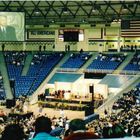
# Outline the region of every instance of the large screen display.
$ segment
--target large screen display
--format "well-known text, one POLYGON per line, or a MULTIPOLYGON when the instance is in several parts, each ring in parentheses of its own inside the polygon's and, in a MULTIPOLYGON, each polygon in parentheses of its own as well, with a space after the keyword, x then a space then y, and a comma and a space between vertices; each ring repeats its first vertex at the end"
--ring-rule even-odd
POLYGON ((78 39, 79 35, 79 31, 64 31, 64 42, 78 42, 79 41, 79 37, 78 39))
POLYGON ((58 32, 58 37, 59 41, 70 42, 75 42, 84 41, 84 30, 82 29, 60 29, 58 32))
POLYGON ((25 17, 23 12, 0 12, 0 41, 24 41, 24 32, 25 20, 24 16, 25 17))

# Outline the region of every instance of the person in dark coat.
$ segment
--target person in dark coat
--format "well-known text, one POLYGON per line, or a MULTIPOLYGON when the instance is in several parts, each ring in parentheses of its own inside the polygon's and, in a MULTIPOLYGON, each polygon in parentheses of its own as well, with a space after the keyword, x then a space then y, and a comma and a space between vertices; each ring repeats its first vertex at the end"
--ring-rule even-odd
POLYGON ((2 15, 0 15, 0 41, 17 41, 17 39, 15 29, 14 27, 7 25, 7 17, 2 15))

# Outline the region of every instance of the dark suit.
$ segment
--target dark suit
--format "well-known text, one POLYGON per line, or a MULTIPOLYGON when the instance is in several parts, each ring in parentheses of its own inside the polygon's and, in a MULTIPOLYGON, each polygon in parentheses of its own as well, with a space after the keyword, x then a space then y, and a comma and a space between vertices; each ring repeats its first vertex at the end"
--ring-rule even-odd
POLYGON ((11 26, 6 26, 5 30, 6 28, 6 30, 4 33, 1 29, 0 27, 0 41, 17 41, 16 35, 15 28, 11 26))

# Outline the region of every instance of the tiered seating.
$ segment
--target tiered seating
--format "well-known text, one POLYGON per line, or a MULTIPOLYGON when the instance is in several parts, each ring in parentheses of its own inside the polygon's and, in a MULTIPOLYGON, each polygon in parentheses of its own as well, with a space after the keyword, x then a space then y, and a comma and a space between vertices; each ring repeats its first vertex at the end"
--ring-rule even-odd
POLYGON ((20 77, 23 68, 25 59, 26 57, 26 53, 24 52, 6 52, 4 53, 5 59, 7 66, 8 71, 9 79, 16 79, 19 75, 20 77))
MULTIPOLYGON (((23 52, 11 51, 11 52, 9 51, 4 53, 5 59, 5 60, 7 67, 9 78, 10 79, 14 79, 15 81, 15 92, 16 96, 23 94, 24 92, 19 89, 24 89, 25 87, 25 85, 23 84, 20 85, 19 83, 22 83, 21 76, 22 70, 24 66, 25 58, 26 60, 27 53, 23 52)), ((25 80, 28 80, 23 82, 25 83, 29 80, 27 79, 25 80)))
POLYGON ((62 53, 46 54, 40 53, 42 54, 38 54, 34 55, 33 59, 30 66, 28 73, 27 72, 27 77, 31 77, 35 76, 34 83, 33 83, 31 88, 30 90, 30 94, 38 88, 38 87, 50 72, 54 66, 58 63, 63 56, 63 54, 62 53))
POLYGON ((63 68, 79 68, 83 65, 84 65, 85 62, 90 58, 90 54, 88 53, 81 53, 75 54, 77 53, 72 53, 68 60, 60 67, 63 68))
POLYGON ((16 97, 19 97, 21 95, 28 95, 29 93, 29 91, 34 81, 35 77, 28 77, 24 76, 20 76, 16 78, 15 81, 15 89, 16 97))
POLYGON ((94 61, 93 59, 93 62, 86 68, 89 69, 93 69, 97 70, 95 69, 100 70, 98 69, 103 70, 115 70, 122 62, 125 58, 126 57, 122 54, 104 54, 100 53, 94 61))
POLYGON ((140 88, 140 83, 135 87, 140 88))
POLYGON ((0 72, 0 100, 4 100, 6 96, 5 93, 3 85, 3 78, 0 72))
POLYGON ((124 69, 124 70, 131 71, 140 71, 140 54, 136 53, 133 58, 132 58, 130 62, 124 69))
POLYGON ((116 101, 113 106, 113 109, 121 109, 119 108, 126 110, 124 109, 130 110, 132 106, 133 108, 135 104, 140 104, 140 88, 138 87, 136 87, 140 85, 140 83, 135 87, 135 88, 130 91, 126 93, 123 93, 123 96, 116 101))
POLYGON ((6 52, 5 55, 5 57, 8 69, 9 78, 11 79, 15 79, 15 93, 16 97, 20 96, 21 95, 29 95, 34 92, 46 77, 50 72, 54 66, 58 63, 63 56, 63 54, 61 53, 48 54, 44 53, 38 53, 33 56, 33 60, 32 61, 28 72, 26 76, 21 76, 21 73, 24 65, 24 61, 26 56, 26 54, 22 52, 6 52))

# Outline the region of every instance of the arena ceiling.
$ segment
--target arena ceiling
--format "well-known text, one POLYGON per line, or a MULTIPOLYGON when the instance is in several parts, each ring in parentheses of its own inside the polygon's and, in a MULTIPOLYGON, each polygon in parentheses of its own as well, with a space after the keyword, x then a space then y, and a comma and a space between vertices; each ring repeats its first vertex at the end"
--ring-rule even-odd
POLYGON ((113 0, 111 1, 106 0, 104 1, 90 1, 86 0, 84 1, 76 0, 62 1, 64 0, 58 1, 48 1, 50 0, 44 1, 21 1, 23 0, 15 1, 10 1, 2 0, 4 1, 0 1, 0 10, 1 12, 5 11, 10 12, 25 12, 26 22, 27 25, 40 25, 59 24, 83 24, 109 23, 113 21, 114 20, 118 21, 121 20, 128 20, 132 19, 136 20, 140 19, 140 1, 138 0, 132 0, 134 1, 129 0, 125 1, 126 0, 120 1, 113 0))

